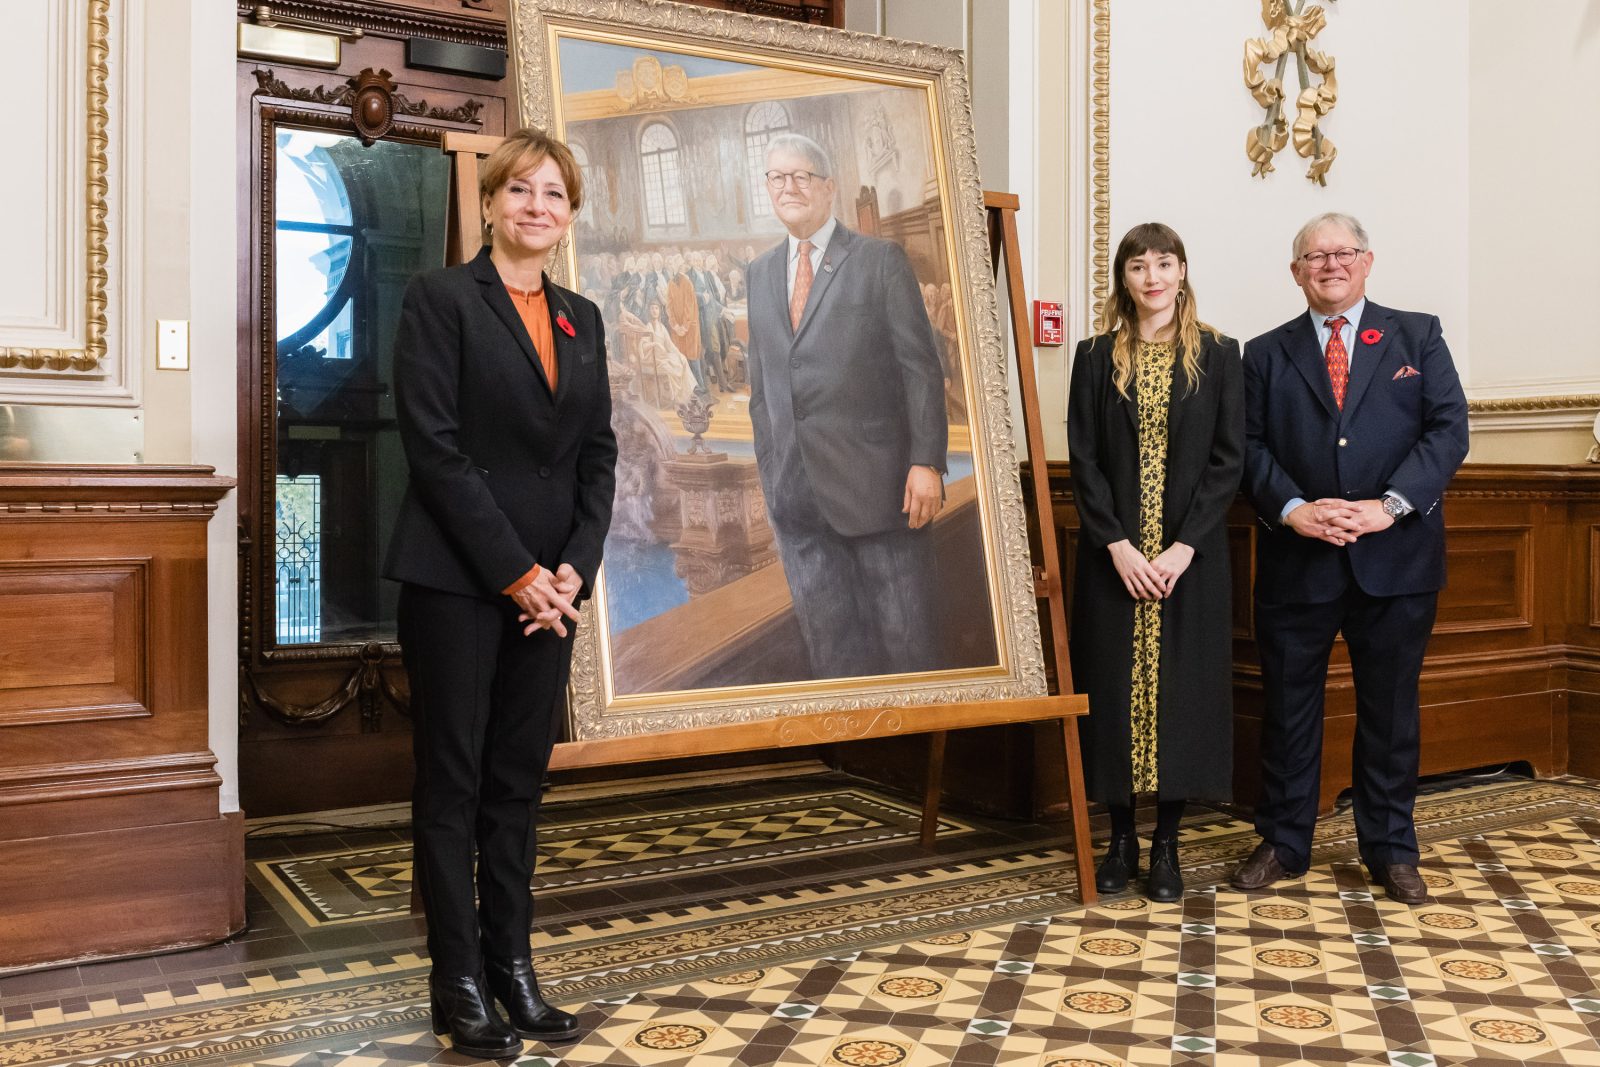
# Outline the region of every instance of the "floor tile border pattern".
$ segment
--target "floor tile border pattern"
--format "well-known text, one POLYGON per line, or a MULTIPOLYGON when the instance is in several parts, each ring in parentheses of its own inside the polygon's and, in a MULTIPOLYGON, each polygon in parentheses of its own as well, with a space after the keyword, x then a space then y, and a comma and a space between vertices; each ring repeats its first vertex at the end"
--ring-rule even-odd
MULTIPOLYGON (((680 859, 651 861, 646 877, 664 877, 694 871, 735 867, 819 851, 846 851, 918 836, 921 812, 911 805, 860 788, 843 787, 710 807, 687 805, 633 817, 596 820, 553 820, 541 828, 541 849, 580 834, 598 836, 635 826, 644 827, 669 824, 677 817, 692 815, 698 822, 719 816, 735 817, 803 805, 830 802, 879 809, 890 822, 880 830, 854 832, 844 841, 791 842, 779 848, 737 843, 711 853, 691 853, 680 859)), ((253 861, 247 868, 251 880, 276 903, 282 901, 300 926, 317 928, 389 918, 406 912, 409 903, 370 909, 358 914, 330 918, 317 890, 295 871, 296 866, 322 861, 377 856, 411 857, 410 844, 370 848, 332 850, 314 854, 253 861)), ((540 879, 546 888, 564 889, 593 885, 639 875, 624 864, 613 864, 587 875, 566 870, 540 879)), ((975 832, 973 824, 947 815, 940 817, 937 836, 947 837, 975 832)))

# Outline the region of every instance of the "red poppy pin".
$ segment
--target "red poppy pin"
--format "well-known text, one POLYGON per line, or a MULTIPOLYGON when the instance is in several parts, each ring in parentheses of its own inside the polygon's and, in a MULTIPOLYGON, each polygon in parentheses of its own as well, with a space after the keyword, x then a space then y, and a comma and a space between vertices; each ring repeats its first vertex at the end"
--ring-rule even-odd
POLYGON ((576 332, 574 327, 567 317, 563 310, 557 313, 556 324, 568 337, 575 337, 576 332))
POLYGON ((1382 331, 1370 328, 1361 332, 1360 338, 1364 345, 1373 345, 1377 343, 1382 339, 1383 335, 1382 331))

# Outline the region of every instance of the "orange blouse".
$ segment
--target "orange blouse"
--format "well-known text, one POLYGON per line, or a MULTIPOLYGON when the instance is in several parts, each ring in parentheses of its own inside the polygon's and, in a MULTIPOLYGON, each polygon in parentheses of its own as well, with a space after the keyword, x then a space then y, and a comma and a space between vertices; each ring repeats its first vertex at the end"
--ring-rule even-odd
POLYGON ((530 337, 552 393, 557 387, 557 363, 550 316, 545 290, 523 291, 507 285, 506 289, 530 337))

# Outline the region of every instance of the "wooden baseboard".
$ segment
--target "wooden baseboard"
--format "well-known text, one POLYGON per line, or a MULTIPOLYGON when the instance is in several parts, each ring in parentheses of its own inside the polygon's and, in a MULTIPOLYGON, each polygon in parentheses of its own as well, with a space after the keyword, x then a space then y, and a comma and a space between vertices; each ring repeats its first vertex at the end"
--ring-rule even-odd
POLYGON ((202 820, 0 842, 0 971, 96 960, 189 948, 218 942, 244 930, 244 820, 238 811, 202 820))

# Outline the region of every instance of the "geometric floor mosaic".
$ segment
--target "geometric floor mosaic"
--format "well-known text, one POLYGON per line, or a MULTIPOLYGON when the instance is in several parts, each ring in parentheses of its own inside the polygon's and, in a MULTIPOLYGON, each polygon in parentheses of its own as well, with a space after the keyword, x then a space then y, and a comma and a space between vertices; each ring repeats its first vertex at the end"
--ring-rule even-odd
MULTIPOLYGON (((914 840, 920 832, 920 810, 899 801, 853 785, 719 807, 669 808, 627 818, 556 817, 540 826, 536 869, 541 900, 609 881, 675 878, 687 872, 761 864, 777 854, 793 856, 812 850, 840 851, 914 840)), ((330 926, 385 918, 409 911, 413 858, 409 842, 386 848, 358 851, 345 850, 259 861, 250 866, 250 877, 266 892, 284 902, 306 926, 330 926)), ((938 835, 945 838, 974 832, 971 823, 947 815, 939 822, 938 835)))
MULTIPOLYGON (((547 994, 578 1013, 587 1033, 579 1042, 551 1048, 529 1043, 520 1063, 554 1067, 759 1067, 930 1067, 943 1064, 1051 1067, 1152 1064, 1397 1065, 1600 1063, 1600 784, 1567 779, 1542 782, 1504 780, 1424 797, 1417 810, 1430 903, 1406 908, 1375 894, 1356 860, 1349 815, 1324 818, 1307 876, 1252 895, 1214 884, 1255 844, 1248 825, 1223 819, 1185 827, 1179 850, 1191 890, 1176 904, 1156 904, 1130 892, 1087 909, 1073 905, 1066 850, 1046 842, 1005 855, 930 857, 920 870, 814 883, 785 902, 778 889, 769 904, 674 916, 682 907, 662 909, 654 922, 560 922, 536 932, 534 946, 547 994)), ((23 1013, 0 981, 0 1064, 173 1064, 376 1065, 466 1061, 442 1049, 426 1026, 426 962, 414 941, 408 954, 345 951, 338 971, 311 973, 305 960, 278 967, 250 988, 214 991, 211 1002, 133 1003, 141 984, 124 982, 125 999, 86 1019, 23 1013)), ((684 811, 686 825, 716 820, 684 811)))

